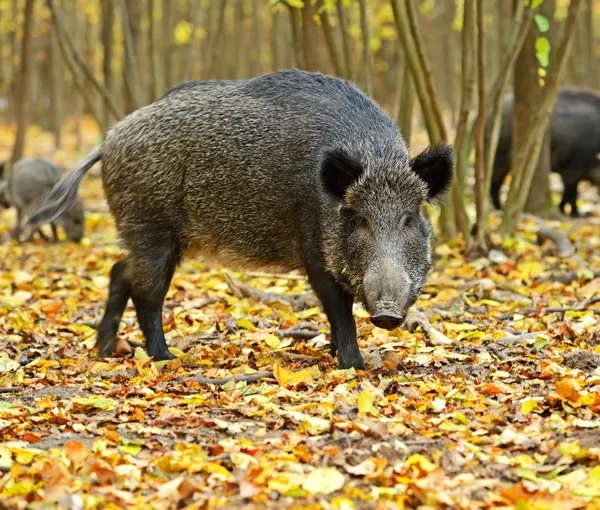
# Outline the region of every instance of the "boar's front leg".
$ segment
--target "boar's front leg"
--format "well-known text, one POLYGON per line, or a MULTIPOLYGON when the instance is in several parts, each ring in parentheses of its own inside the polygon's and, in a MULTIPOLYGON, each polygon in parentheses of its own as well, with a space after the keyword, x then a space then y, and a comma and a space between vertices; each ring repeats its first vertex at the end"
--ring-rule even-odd
POLYGON ((357 331, 352 311, 353 297, 338 285, 330 274, 326 272, 320 263, 309 263, 306 269, 309 282, 320 300, 330 323, 331 331, 332 355, 337 348, 338 363, 340 368, 347 369, 352 367, 363 370, 366 368, 357 343, 357 331))

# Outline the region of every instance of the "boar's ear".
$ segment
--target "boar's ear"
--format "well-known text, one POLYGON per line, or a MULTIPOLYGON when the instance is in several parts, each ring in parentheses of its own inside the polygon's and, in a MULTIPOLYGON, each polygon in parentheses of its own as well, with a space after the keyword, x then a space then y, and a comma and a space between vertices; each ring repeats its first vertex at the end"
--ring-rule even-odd
POLYGON ((428 188, 428 201, 432 202, 443 197, 445 193, 451 185, 453 173, 453 163, 452 148, 444 142, 433 147, 430 147, 411 160, 410 167, 426 184, 428 188))
POLYGON ((359 179, 364 170, 360 162, 350 156, 344 151, 340 149, 329 149, 324 154, 321 166, 321 178, 327 192, 339 199, 343 199, 348 188, 350 186, 359 179))

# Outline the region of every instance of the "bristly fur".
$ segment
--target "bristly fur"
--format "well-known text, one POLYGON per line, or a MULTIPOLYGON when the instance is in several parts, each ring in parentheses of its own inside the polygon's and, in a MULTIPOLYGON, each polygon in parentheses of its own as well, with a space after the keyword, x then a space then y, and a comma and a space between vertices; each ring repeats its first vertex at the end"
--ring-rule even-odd
POLYGON ((371 310, 390 302, 398 315, 417 298, 430 266, 430 227, 418 212, 423 202, 436 199, 452 176, 452 163, 448 147, 435 148, 416 161, 420 175, 413 170, 406 146, 394 121, 352 83, 317 73, 289 70, 241 81, 187 82, 166 92, 159 100, 130 114, 108 132, 104 142, 69 174, 32 221, 47 219, 65 207, 88 168, 101 158, 103 187, 121 239, 129 255, 113 267, 107 310, 97 333, 102 353, 110 353, 115 344, 116 329, 128 299, 133 299, 150 354, 160 360, 169 356, 160 325, 160 309, 174 271, 185 252, 193 248, 224 263, 245 266, 305 270, 332 324, 332 353, 338 348, 341 366, 365 367, 357 347, 350 300, 354 297, 367 301, 371 310))

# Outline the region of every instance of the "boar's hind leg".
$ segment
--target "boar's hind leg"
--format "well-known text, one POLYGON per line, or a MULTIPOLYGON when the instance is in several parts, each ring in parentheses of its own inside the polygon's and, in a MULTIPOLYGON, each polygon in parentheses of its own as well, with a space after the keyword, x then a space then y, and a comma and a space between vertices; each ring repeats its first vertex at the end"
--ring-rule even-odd
POLYGON ((330 323, 331 331, 331 351, 333 356, 337 350, 338 363, 340 368, 347 369, 352 367, 365 370, 365 365, 357 343, 357 331, 352 311, 353 297, 343 290, 335 281, 319 264, 308 264, 307 271, 309 282, 320 300, 330 323))
POLYGON ((564 188, 563 197, 560 206, 561 211, 565 214, 565 206, 570 203, 571 209, 570 215, 573 217, 578 217, 579 215, 577 204, 577 198, 578 190, 577 188, 578 182, 573 183, 571 182, 564 182, 564 188))
POLYGON ((174 359, 174 357, 169 351, 163 332, 162 315, 163 304, 175 270, 180 258, 180 251, 178 247, 170 243, 171 239, 158 239, 154 238, 151 246, 146 247, 143 251, 139 249, 130 254, 126 274, 131 286, 131 295, 136 311, 140 327, 146 339, 146 347, 148 354, 156 360, 174 359))
POLYGON ((130 286, 124 275, 127 262, 127 256, 113 265, 110 273, 109 296, 107 301, 105 313, 98 328, 97 343, 100 348, 100 356, 105 357, 109 357, 113 354, 116 343, 116 336, 121 318, 125 309, 131 293, 130 286))

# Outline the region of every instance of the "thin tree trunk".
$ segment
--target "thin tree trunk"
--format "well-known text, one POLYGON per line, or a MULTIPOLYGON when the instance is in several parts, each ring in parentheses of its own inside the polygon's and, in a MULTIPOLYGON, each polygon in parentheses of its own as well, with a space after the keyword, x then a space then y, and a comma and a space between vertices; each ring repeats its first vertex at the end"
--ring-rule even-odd
MULTIPOLYGON (((57 20, 52 10, 53 16, 54 30, 58 39, 60 50, 64 60, 72 76, 76 87, 80 93, 75 95, 75 103, 76 116, 81 113, 80 101, 83 97, 98 125, 102 127, 102 116, 94 103, 92 90, 85 84, 83 78, 79 75, 80 69, 77 64, 74 57, 70 51, 64 38, 65 31, 57 26, 57 20)), ((108 102, 112 113, 113 102, 108 102)), ((52 0, 47 0, 49 7, 52 0)), ((121 118, 117 114, 116 118, 121 118)))
POLYGON ((190 80, 191 76, 193 62, 197 45, 195 34, 197 28, 200 24, 201 12, 201 0, 195 0, 193 6, 191 26, 191 34, 190 41, 186 49, 184 73, 183 74, 183 81, 187 81, 190 80))
POLYGON ((51 31, 50 36, 50 59, 51 63, 50 70, 51 104, 51 121, 52 129, 55 139, 55 146, 57 150, 61 147, 62 109, 62 71, 59 42, 55 31, 51 31))
POLYGON ((483 228, 489 232, 489 222, 487 221, 489 209, 491 182, 493 173, 493 163, 499 140, 502 115, 502 102, 510 77, 519 54, 525 43, 528 33, 533 22, 533 10, 525 6, 523 2, 517 2, 512 24, 513 28, 508 38, 506 54, 497 77, 492 88, 488 101, 488 125, 484 134, 485 160, 484 170, 485 178, 484 199, 485 215, 483 228))
MULTIPOLYGON (((537 70, 539 66, 535 52, 536 39, 541 35, 538 30, 536 25, 532 25, 526 40, 515 65, 514 88, 513 126, 513 142, 512 147, 516 148, 530 128, 544 93, 537 70)), ((525 211, 536 214, 546 214, 553 209, 549 186, 550 164, 550 152, 549 138, 544 134, 542 143, 540 157, 534 173, 533 181, 537 184, 530 189, 525 211)), ((549 34, 553 32, 554 25, 552 21, 554 16, 555 4, 553 0, 545 0, 539 9, 539 13, 548 19, 552 27, 549 34)))
POLYGON ((215 79, 216 77, 217 68, 219 52, 219 45, 224 27, 226 0, 219 0, 218 9, 219 9, 218 14, 217 24, 214 31, 210 47, 210 62, 211 62, 207 78, 210 79, 215 79))
POLYGON ((289 15, 292 37, 293 46, 294 50, 295 67, 302 68, 305 62, 302 44, 301 41, 301 37, 299 33, 300 19, 299 11, 296 7, 288 6, 289 15))
MULTIPOLYGON (((410 68, 414 86, 417 93, 431 144, 435 144, 448 139, 446 129, 442 118, 436 91, 433 82, 430 65, 424 53, 423 42, 416 21, 415 7, 412 0, 401 1, 391 0, 391 4, 398 34, 403 46, 404 53, 410 68)), ((456 187, 453 192, 445 201, 441 217, 441 225, 442 238, 449 239, 456 237, 458 226, 455 222, 455 203, 456 187)))
POLYGON ((29 82, 31 78, 31 42, 33 19, 33 6, 36 0, 26 0, 25 5, 25 19, 23 29, 23 41, 21 45, 21 65, 19 71, 19 85, 16 91, 16 99, 15 110, 17 118, 17 133, 10 163, 14 163, 23 157, 23 150, 25 146, 25 134, 27 130, 28 114, 28 104, 29 82))
MULTIPOLYGON (((102 0, 102 41, 104 49, 103 67, 104 83, 107 89, 114 94, 114 81, 112 68, 112 64, 114 41, 113 33, 114 25, 114 8, 112 0, 102 0)), ((106 127, 110 126, 115 119, 111 114, 110 108, 108 101, 104 100, 103 125, 106 127)))
POLYGON ((477 81, 478 103, 478 116, 476 128, 476 134, 475 149, 476 153, 475 174, 475 196, 477 217, 476 221, 477 229, 477 243, 481 249, 485 249, 486 245, 484 227, 484 215, 486 211, 484 209, 484 139, 485 117, 485 75, 484 10, 483 0, 477 0, 477 81))
POLYGON ((96 77, 77 50, 65 27, 61 16, 55 7, 53 0, 47 0, 48 5, 53 17, 55 27, 58 31, 60 35, 60 39, 63 40, 70 55, 74 61, 87 77, 98 91, 108 103, 112 113, 117 118, 122 118, 123 116, 120 109, 117 104, 114 97, 110 92, 96 77))
POLYGON ((519 215, 523 210, 538 160, 543 140, 543 136, 549 123, 555 103, 558 90, 558 84, 564 69, 572 42, 577 15, 582 5, 582 0, 570 0, 567 17, 564 22, 560 42, 548 69, 542 101, 534 123, 519 147, 513 147, 513 179, 510 186, 508 198, 504 207, 500 231, 504 234, 512 233, 516 225, 519 215))
POLYGON ((163 62, 163 67, 162 72, 164 83, 164 88, 167 89, 175 84, 173 54, 173 8, 175 4, 172 0, 163 0, 162 5, 162 35, 161 40, 163 62))
MULTIPOLYGON (((235 66, 233 78, 247 78, 249 73, 247 65, 246 50, 244 42, 244 32, 238 29, 234 29, 234 50, 235 52, 237 65, 235 66)), ((243 27, 245 18, 244 7, 242 2, 236 2, 234 8, 234 23, 235 27, 243 27)), ((277 51, 280 47, 275 40, 274 45, 277 46, 277 51)), ((274 33, 272 35, 275 39, 278 35, 274 33)), ((278 14, 274 16, 278 17, 278 14)), ((274 24, 274 30, 276 28, 274 24)))
POLYGON ((342 45, 344 58, 345 72, 344 74, 347 80, 354 80, 354 67, 352 51, 352 45, 348 29, 348 24, 347 22, 345 8, 343 4, 343 0, 337 0, 336 5, 339 25, 342 38, 342 45))
POLYGON ((258 3, 254 2, 252 6, 253 35, 253 39, 255 55, 255 66, 254 75, 257 76, 261 75, 263 73, 263 69, 261 59, 262 54, 261 41, 261 34, 260 15, 259 15, 262 4, 261 0, 259 0, 258 3))
POLYGON ((370 38, 369 23, 367 7, 367 0, 359 0, 361 26, 362 36, 363 54, 362 58, 364 87, 365 92, 368 96, 372 96, 371 56, 370 45, 370 38))
POLYGON ((460 108, 458 116, 458 121, 454 145, 455 157, 455 178, 453 184, 453 194, 455 198, 455 217, 459 230, 463 232, 466 245, 470 244, 470 229, 468 223, 468 216, 466 212, 465 193, 467 182, 468 151, 469 147, 468 132, 473 100, 473 91, 475 80, 474 70, 475 66, 476 33, 475 26, 475 0, 465 0, 463 10, 462 49, 462 63, 460 108))
POLYGON ((32 39, 33 12, 35 0, 26 0, 24 18, 24 26, 21 56, 21 62, 19 72, 19 85, 16 90, 16 115, 17 131, 11 159, 12 164, 22 158, 24 149, 26 132, 28 124, 28 98, 29 84, 31 76, 31 63, 32 53, 31 51, 32 39))
POLYGON ((414 6, 411 0, 401 1, 391 0, 391 2, 398 33, 402 42, 404 52, 410 67, 414 82, 416 91, 420 101, 430 141, 434 144, 447 139, 447 136, 433 82, 429 63, 424 54, 422 41, 415 19, 414 6))
POLYGON ((126 109, 128 113, 138 109, 143 105, 143 82, 140 71, 139 59, 141 54, 141 11, 137 8, 142 7, 138 0, 120 0, 123 34, 124 32, 125 58, 125 80, 127 95, 126 95, 128 107, 126 109))
POLYGON ((594 38, 594 4, 593 0, 585 0, 585 4, 582 16, 584 21, 584 29, 583 33, 584 43, 584 50, 585 66, 587 70, 587 83, 589 87, 596 88, 600 83, 598 76, 600 69, 598 69, 597 60, 594 54, 594 47, 595 43, 594 38))
POLYGON ((148 6, 149 28, 149 43, 148 47, 151 72, 151 81, 149 102, 153 101, 165 90, 164 79, 164 73, 161 73, 161 67, 159 57, 159 50, 156 43, 157 39, 155 18, 154 13, 158 0, 149 0, 148 6))
POLYGON ((321 16, 323 33, 328 51, 334 70, 336 76, 345 77, 342 60, 336 41, 334 32, 330 22, 328 9, 326 7, 321 16))
POLYGON ((316 6, 309 1, 305 1, 302 10, 302 33, 304 60, 304 68, 308 71, 320 71, 320 60, 319 56, 321 51, 321 46, 319 37, 320 31, 316 23, 313 18, 316 13, 316 6))

